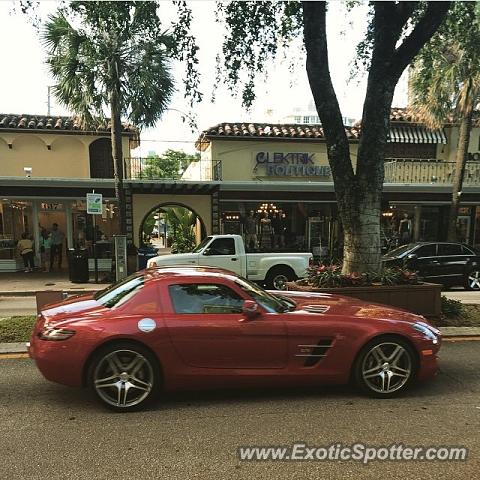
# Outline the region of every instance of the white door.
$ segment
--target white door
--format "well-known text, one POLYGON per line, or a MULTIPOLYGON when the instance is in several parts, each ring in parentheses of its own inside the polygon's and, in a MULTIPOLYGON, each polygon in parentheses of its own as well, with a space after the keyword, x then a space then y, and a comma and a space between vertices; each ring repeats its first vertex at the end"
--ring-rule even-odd
POLYGON ((238 274, 242 274, 242 260, 241 256, 236 254, 235 247, 235 242, 233 238, 216 238, 199 257, 199 265, 218 267, 232 271, 238 274))

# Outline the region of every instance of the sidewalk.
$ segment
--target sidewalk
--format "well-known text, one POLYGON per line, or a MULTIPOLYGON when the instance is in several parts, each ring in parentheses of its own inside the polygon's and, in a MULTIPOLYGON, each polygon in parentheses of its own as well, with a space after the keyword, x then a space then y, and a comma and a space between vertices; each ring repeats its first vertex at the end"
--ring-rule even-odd
MULTIPOLYGON (((37 291, 59 290, 69 293, 77 293, 97 291, 107 287, 110 283, 101 283, 95 284, 91 278, 89 283, 73 283, 69 281, 68 272, 57 272, 40 272, 26 273, 22 272, 10 273, 0 273, 0 296, 34 296, 37 291)), ((104 275, 100 274, 100 279, 104 275)))

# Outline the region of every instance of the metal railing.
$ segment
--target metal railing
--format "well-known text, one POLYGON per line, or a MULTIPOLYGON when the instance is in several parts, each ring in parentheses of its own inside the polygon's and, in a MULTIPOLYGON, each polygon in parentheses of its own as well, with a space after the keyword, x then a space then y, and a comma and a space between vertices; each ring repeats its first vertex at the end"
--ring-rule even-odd
MULTIPOLYGON (((413 159, 400 158, 396 159, 385 159, 385 176, 384 183, 397 183, 432 184, 452 184, 455 168, 455 162, 451 162, 435 159, 413 159)), ((472 162, 468 161, 466 167, 464 181, 464 185, 480 185, 480 162, 472 162)))
POLYGON ((177 170, 168 165, 163 164, 146 157, 128 157, 124 159, 125 178, 130 179, 162 180, 211 181, 217 181, 222 180, 222 168, 221 161, 203 160, 193 161, 177 170))

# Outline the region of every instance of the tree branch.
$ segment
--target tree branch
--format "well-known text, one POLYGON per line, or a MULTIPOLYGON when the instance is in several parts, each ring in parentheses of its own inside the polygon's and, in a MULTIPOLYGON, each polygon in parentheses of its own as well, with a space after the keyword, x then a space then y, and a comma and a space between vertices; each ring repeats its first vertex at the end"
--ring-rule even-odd
POLYGON ((328 156, 334 179, 338 180, 337 188, 355 181, 355 177, 350 158, 349 144, 343 123, 343 120, 329 70, 326 28, 326 2, 303 1, 304 41, 307 54, 306 68, 311 89, 315 103, 325 134, 328 152, 328 156))
POLYGON ((404 40, 400 46, 396 49, 392 64, 392 72, 394 77, 398 78, 424 45, 431 38, 445 18, 448 11, 451 5, 451 1, 430 1, 424 14, 411 33, 404 40))

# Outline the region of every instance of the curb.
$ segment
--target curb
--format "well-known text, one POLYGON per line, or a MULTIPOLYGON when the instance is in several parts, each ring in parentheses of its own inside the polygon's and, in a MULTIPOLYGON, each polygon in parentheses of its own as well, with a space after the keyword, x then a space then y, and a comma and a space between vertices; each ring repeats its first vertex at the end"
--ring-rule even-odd
MULTIPOLYGON (((440 330, 444 339, 467 339, 477 337, 480 341, 480 327, 439 327, 440 330)), ((0 343, 0 356, 6 354, 11 354, 28 353, 27 348, 25 343, 0 343)))
MULTIPOLYGON (((86 290, 76 289, 57 289, 53 288, 49 290, 42 290, 20 291, 0 291, 0 297, 35 297, 38 292, 61 291, 69 295, 90 294, 95 293, 101 290, 100 288, 91 290, 91 289, 86 290)), ((105 284, 105 288, 111 284, 105 284)))

